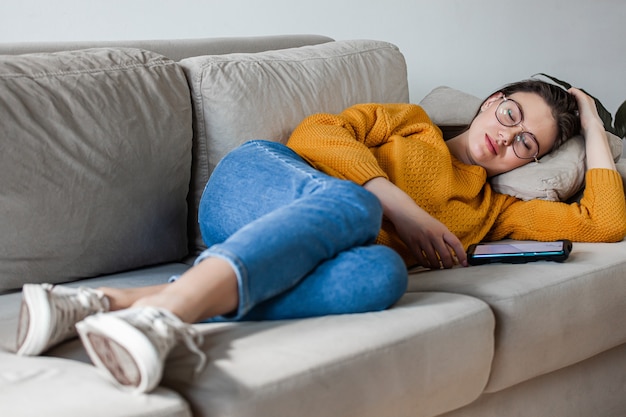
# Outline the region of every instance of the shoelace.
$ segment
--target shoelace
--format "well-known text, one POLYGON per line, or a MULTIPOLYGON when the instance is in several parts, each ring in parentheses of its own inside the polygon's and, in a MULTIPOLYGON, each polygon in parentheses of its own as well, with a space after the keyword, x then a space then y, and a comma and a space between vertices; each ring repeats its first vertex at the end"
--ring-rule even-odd
POLYGON ((89 288, 83 287, 79 287, 76 295, 79 302, 86 310, 90 311, 98 311, 109 310, 108 299, 101 294, 94 290, 89 288))
MULTIPOLYGON (((108 310, 108 301, 92 289, 81 287, 76 291, 64 293, 60 291, 53 292, 54 286, 51 285, 46 289, 52 292, 51 301, 54 303, 57 315, 58 330, 61 330, 67 334, 67 332, 75 332, 75 324, 89 315, 99 311, 108 310)), ((56 337, 63 337, 63 333, 57 332, 56 337)))
POLYGON ((141 312, 135 319, 142 324, 146 326, 147 329, 152 330, 160 336, 160 340, 163 344, 164 348, 159 350, 166 350, 169 346, 168 340, 170 339, 172 330, 177 340, 182 340, 187 348, 199 358, 198 364, 193 368, 196 374, 200 373, 205 366, 207 360, 205 353, 201 351, 198 345, 202 343, 203 337, 190 325, 183 322, 168 312, 162 310, 150 308, 144 308, 141 312))

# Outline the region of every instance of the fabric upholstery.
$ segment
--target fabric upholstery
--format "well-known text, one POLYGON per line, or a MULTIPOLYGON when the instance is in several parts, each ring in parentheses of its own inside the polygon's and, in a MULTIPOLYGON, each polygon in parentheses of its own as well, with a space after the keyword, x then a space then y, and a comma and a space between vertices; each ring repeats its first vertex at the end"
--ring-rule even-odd
MULTIPOLYGON (((357 40, 336 42, 251 54, 236 54, 194 57, 180 61, 189 80, 194 106, 194 155, 190 202, 190 207, 197 207, 208 177, 219 160, 230 150, 248 140, 261 139, 285 142, 294 128, 308 115, 319 112, 337 113, 351 105, 363 102, 408 102, 408 85, 404 57, 394 45, 378 41, 357 40)), ((195 242, 197 252, 205 247, 197 227, 197 218, 190 218, 190 233, 195 242)))
POLYGON ((151 51, 165 56, 175 61, 190 57, 208 55, 214 55, 232 53, 249 53, 298 47, 334 41, 330 37, 313 34, 293 34, 291 35, 275 35, 240 37, 222 37, 183 39, 141 40, 95 41, 69 41, 0 43, 0 55, 11 55, 78 50, 97 48, 136 48, 151 51))
POLYGON ((96 417, 138 417, 142 416, 161 417, 192 417, 191 411, 185 400, 178 394, 166 388, 159 387, 149 396, 132 395, 119 389, 104 378, 95 367, 84 363, 47 357, 18 357, 12 354, 0 352, 0 410, 3 416, 20 417, 42 416, 51 417, 85 416, 96 417))
POLYGON ((301 320, 241 323, 234 325, 199 325, 206 336, 210 365, 195 382, 189 380, 189 354, 184 352, 171 362, 164 384, 188 397, 193 411, 203 409, 203 415, 260 416, 285 417, 299 416, 420 417, 434 416, 468 403, 479 395, 489 374, 491 356, 493 351, 493 314, 480 300, 452 294, 407 294, 396 306, 383 312, 330 316, 301 320))
MULTIPOLYGON (((210 360, 207 368, 197 377, 193 377, 192 371, 196 358, 182 345, 174 351, 166 367, 164 385, 178 392, 188 400, 194 415, 285 417, 311 415, 378 417, 384 415, 415 417, 436 415, 467 404, 479 396, 488 380, 494 345, 494 317, 489 307, 478 299, 461 295, 428 292, 407 294, 390 310, 375 313, 335 315, 310 319, 194 325, 205 337, 203 348, 210 360), (319 413, 318 404, 324 404, 324 413, 319 413)), ((163 283, 170 275, 183 273, 189 266, 182 264, 168 264, 75 282, 68 285, 105 286, 122 287, 163 283)), ((20 293, 2 295, 0 306, 0 342, 0 348, 8 349, 15 339, 20 293)), ((73 340, 49 351, 48 355, 90 363, 79 341, 73 340)))
MULTIPOLYGON (((64 284, 70 287, 88 286, 93 288, 104 287, 114 287, 118 288, 139 287, 162 284, 167 283, 170 276, 179 275, 188 269, 189 265, 182 263, 169 263, 161 265, 143 268, 92 278, 64 284)), ((20 291, 0 295, 0 350, 11 352, 15 350, 19 311, 22 295, 20 291)), ((78 360, 90 362, 79 343, 76 339, 73 343, 69 343, 53 349, 47 353, 54 356, 68 356, 78 360)))
POLYGON ((0 140, 0 219, 0 291, 19 288, 25 282, 61 282, 176 260, 187 254, 186 226, 187 216, 186 199, 190 175, 192 127, 189 92, 183 71, 172 61, 154 53, 132 49, 104 49, 25 55, 0 59, 0 140))
POLYGON ((409 291, 439 291, 460 293, 479 298, 491 305, 497 320, 496 347, 490 380, 485 392, 495 392, 532 378, 570 365, 617 346, 626 340, 626 328, 623 324, 626 308, 623 295, 626 291, 626 266, 623 261, 623 255, 626 251, 626 240, 618 243, 574 243, 569 259, 565 263, 536 262, 519 265, 495 264, 437 271, 420 270, 410 276, 409 291))
POLYGON ((620 417, 626 415, 626 396, 624 392, 626 385, 626 345, 621 345, 584 361, 495 393, 482 395, 477 401, 461 409, 444 414, 437 417, 499 417, 515 415, 517 417, 536 417, 540 416, 587 417, 591 416, 620 417))

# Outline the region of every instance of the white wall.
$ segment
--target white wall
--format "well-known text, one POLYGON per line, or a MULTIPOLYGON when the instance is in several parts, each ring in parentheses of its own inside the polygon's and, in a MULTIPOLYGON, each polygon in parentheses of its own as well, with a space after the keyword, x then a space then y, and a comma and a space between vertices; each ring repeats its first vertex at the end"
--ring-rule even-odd
POLYGON ((324 34, 337 39, 369 38, 389 41, 399 46, 407 58, 412 101, 417 102, 436 85, 448 85, 484 97, 504 83, 524 78, 538 72, 546 72, 582 87, 598 97, 613 114, 626 97, 626 0, 528 0, 524 1, 488 0, 322 0, 154 0, 2 0, 0 7, 0 42, 34 41, 149 39, 308 33, 324 34))

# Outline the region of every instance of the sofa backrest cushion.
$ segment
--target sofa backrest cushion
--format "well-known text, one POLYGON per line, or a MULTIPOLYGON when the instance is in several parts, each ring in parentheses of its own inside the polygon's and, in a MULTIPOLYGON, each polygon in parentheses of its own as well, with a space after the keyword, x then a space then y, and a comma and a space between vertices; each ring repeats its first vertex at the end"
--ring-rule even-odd
POLYGON ((20 288, 23 282, 63 282, 180 259, 187 254, 187 208, 186 204, 191 164, 192 110, 186 78, 181 68, 174 62, 157 54, 135 49, 103 49, 0 57, 0 206, 0 291, 20 288))
POLYGON ((350 40, 250 54, 234 54, 193 57, 180 61, 189 80, 194 107, 194 155, 190 196, 190 238, 197 254, 204 246, 197 225, 197 208, 202 192, 210 174, 217 163, 228 151, 248 140, 261 139, 285 142, 295 127, 308 115, 320 112, 336 113, 353 104, 367 102, 409 102, 406 62, 396 46, 386 42, 363 40, 350 40))

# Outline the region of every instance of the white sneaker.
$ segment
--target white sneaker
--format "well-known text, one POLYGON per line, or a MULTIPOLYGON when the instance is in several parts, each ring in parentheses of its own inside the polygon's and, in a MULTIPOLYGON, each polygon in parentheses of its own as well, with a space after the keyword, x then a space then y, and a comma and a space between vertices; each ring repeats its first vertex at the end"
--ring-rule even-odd
POLYGON ((200 372, 206 362, 206 356, 198 346, 202 341, 202 336, 190 325, 183 322, 167 310, 150 307, 141 307, 90 316, 75 325, 92 362, 122 388, 138 393, 144 393, 153 390, 161 381, 166 358, 177 343, 182 340, 189 350, 197 354, 200 359, 195 373, 200 372))
POLYGON ((22 299, 18 322, 16 354, 24 356, 31 356, 38 355, 57 344, 77 336, 75 324, 90 315, 109 310, 109 302, 102 292, 85 287, 75 288, 56 286, 49 284, 25 284, 23 288, 22 299))

